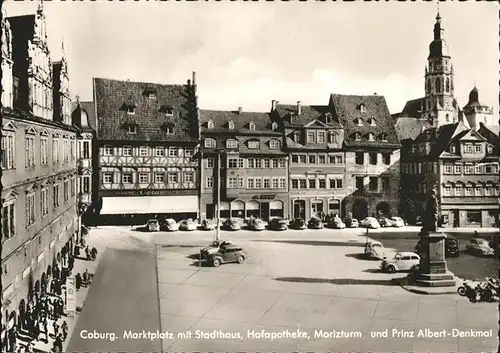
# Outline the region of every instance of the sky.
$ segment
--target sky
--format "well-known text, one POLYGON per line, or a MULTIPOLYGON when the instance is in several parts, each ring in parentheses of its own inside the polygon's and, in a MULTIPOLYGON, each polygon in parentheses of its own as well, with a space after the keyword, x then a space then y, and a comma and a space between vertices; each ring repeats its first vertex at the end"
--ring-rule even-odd
MULTIPOLYGON (((273 99, 282 103, 327 104, 330 93, 347 94, 384 95, 391 113, 401 112, 406 101, 424 96, 424 72, 437 11, 437 2, 326 2, 161 2, 155 1, 124 2, 92 1, 43 1, 47 21, 48 43, 53 61, 60 60, 62 40, 68 63, 72 95, 85 101, 93 99, 92 77, 96 77, 171 84, 184 84, 195 70, 200 109, 236 110, 240 106, 245 111, 269 111, 273 99)), ((455 94, 461 107, 467 103, 469 93, 476 84, 482 103, 493 107, 498 116, 498 44, 498 5, 494 2, 447 2, 438 5, 455 72, 455 94)), ((6 0, 3 4, 8 16, 34 13, 38 2, 6 0)))

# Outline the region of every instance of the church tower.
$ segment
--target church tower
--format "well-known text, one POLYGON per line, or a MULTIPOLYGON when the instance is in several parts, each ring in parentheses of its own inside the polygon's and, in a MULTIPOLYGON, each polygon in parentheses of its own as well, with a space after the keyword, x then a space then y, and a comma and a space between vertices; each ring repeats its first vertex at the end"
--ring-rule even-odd
POLYGON ((434 28, 434 38, 429 47, 428 63, 425 69, 425 94, 423 116, 431 126, 436 127, 447 124, 458 122, 458 105, 454 97, 454 74, 448 47, 443 35, 444 31, 441 22, 441 18, 438 11, 434 28))
POLYGON ((494 116, 492 108, 480 103, 479 98, 479 92, 475 86, 469 95, 469 100, 467 104, 463 109, 463 111, 466 117, 470 127, 477 130, 480 128, 480 122, 488 126, 492 126, 496 125, 495 116, 494 116))

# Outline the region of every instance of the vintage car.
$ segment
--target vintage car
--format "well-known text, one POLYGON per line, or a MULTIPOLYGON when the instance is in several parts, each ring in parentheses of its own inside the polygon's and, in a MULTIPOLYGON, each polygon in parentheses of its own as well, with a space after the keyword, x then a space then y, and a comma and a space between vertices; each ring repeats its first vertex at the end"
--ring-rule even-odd
POLYGON ((218 249, 218 251, 208 255, 207 259, 210 264, 215 267, 219 267, 222 263, 229 263, 236 262, 240 264, 244 263, 244 262, 248 257, 247 253, 239 246, 232 244, 218 249))
POLYGON ((277 217, 272 219, 271 219, 269 223, 269 229, 274 230, 287 230, 288 228, 287 222, 282 218, 277 217))
POLYGON ((260 219, 256 218, 255 218, 248 220, 248 229, 256 231, 261 231, 266 229, 266 225, 264 221, 260 219))
POLYGON ((211 253, 212 254, 213 254, 219 251, 220 249, 233 244, 231 241, 221 240, 214 240, 209 246, 202 249, 201 251, 201 255, 202 259, 207 259, 211 253))
POLYGON ((380 225, 377 220, 373 217, 368 217, 364 219, 363 219, 360 224, 362 228, 371 228, 373 229, 380 228, 380 225))
POLYGON ((495 251, 494 250, 489 244, 487 240, 482 238, 472 238, 466 246, 466 248, 470 253, 479 255, 486 256, 494 255, 495 251))
POLYGON ((180 222, 179 223, 179 230, 186 231, 192 231, 197 230, 198 226, 197 223, 190 219, 186 220, 184 220, 180 222))
POLYGON ((403 271, 410 271, 414 269, 418 268, 420 261, 420 257, 418 254, 411 252, 400 252, 396 253, 392 259, 384 259, 381 264, 381 270, 384 272, 391 273, 403 271))
POLYGON ((297 219, 292 220, 289 225, 292 229, 302 230, 307 229, 307 225, 304 219, 300 218, 295 218, 297 219))
MULTIPOLYGON (((457 239, 452 236, 448 235, 445 239, 445 256, 453 257, 457 257, 460 255, 459 244, 457 239)), ((421 241, 418 241, 417 245, 415 247, 415 252, 420 255, 421 255, 421 241)))
POLYGON ((156 232, 160 231, 160 226, 158 220, 154 219, 149 219, 146 226, 148 231, 152 232, 156 232))
POLYGON ((394 222, 390 219, 386 217, 381 217, 377 220, 381 227, 392 227, 394 226, 394 222))
POLYGON ((310 219, 308 223, 308 228, 313 229, 323 229, 323 223, 321 219, 314 217, 310 219))
POLYGON ((391 217, 390 219, 393 223, 393 227, 404 227, 405 225, 405 223, 403 219, 399 217, 391 217))
POLYGON ((373 259, 383 259, 386 255, 387 251, 386 250, 381 242, 375 241, 371 240, 373 241, 368 241, 365 245, 364 251, 364 255, 368 258, 373 259))
POLYGON ((175 220, 173 219, 166 219, 161 223, 160 228, 163 231, 173 232, 178 231, 179 227, 179 226, 175 220))
POLYGON ((205 219, 202 223, 201 228, 204 230, 213 230, 216 228, 217 224, 218 223, 214 220, 210 219, 205 219))
POLYGON ((339 218, 338 217, 336 218, 331 218, 328 223, 328 227, 330 228, 337 229, 342 229, 346 228, 346 226, 344 222, 339 218))
POLYGON ((230 218, 229 218, 224 221, 223 226, 224 229, 232 231, 240 230, 241 228, 242 222, 240 219, 230 218))
POLYGON ((359 227, 359 223, 357 219, 355 218, 346 218, 344 222, 347 228, 357 228, 359 227))

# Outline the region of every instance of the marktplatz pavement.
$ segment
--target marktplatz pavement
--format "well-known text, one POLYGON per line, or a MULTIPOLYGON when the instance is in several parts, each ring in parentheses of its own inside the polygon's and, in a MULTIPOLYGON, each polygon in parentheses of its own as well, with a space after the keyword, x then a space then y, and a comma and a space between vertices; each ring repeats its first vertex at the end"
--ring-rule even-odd
POLYGON ((162 346, 164 351, 198 351, 251 352, 260 351, 291 352, 296 351, 417 352, 496 352, 498 312, 495 304, 472 304, 457 295, 422 296, 408 292, 391 282, 391 278, 404 276, 383 274, 377 271, 380 262, 361 260, 357 255, 364 249, 348 242, 266 239, 258 240, 238 239, 237 243, 246 249, 250 256, 245 264, 226 264, 218 268, 200 267, 196 258, 199 248, 195 245, 159 245, 157 249, 157 260, 161 318, 162 346))

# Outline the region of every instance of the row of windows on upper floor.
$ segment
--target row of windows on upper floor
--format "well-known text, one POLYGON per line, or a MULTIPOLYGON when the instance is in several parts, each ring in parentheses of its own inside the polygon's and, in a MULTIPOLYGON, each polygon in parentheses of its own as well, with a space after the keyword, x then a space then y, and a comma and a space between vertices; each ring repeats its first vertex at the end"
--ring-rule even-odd
MULTIPOLYGON (((26 194, 25 211, 26 229, 35 223, 37 215, 35 211, 37 202, 38 202, 39 212, 42 218, 49 214, 50 208, 54 211, 58 209, 61 205, 61 196, 63 204, 67 204, 76 194, 76 178, 72 177, 64 180, 60 183, 58 182, 52 185, 52 202, 49 202, 50 187, 44 187, 31 190, 26 194), (61 183, 63 188, 62 196, 60 190, 61 183)), ((16 199, 12 198, 4 201, 2 209, 2 242, 12 238, 16 235, 16 199)))
MULTIPOLYGON (((246 180, 246 189, 287 189, 287 177, 247 177, 246 180)), ((245 188, 245 178, 241 177, 228 177, 226 184, 228 189, 241 189, 245 188)), ((214 177, 206 177, 205 182, 205 188, 209 189, 214 187, 214 177)))
MULTIPOLYGON (((355 164, 358 165, 364 165, 365 163, 365 153, 363 152, 356 152, 355 155, 355 164)), ((370 165, 377 165, 379 160, 379 153, 368 153, 368 160, 370 165)), ((389 153, 381 153, 382 163, 385 165, 390 165, 391 163, 391 154, 389 153)))
MULTIPOLYGON (((272 150, 279 150, 281 147, 281 141, 272 139, 267 142, 268 148, 272 150)), ((228 149, 237 149, 239 146, 239 142, 234 139, 227 139, 224 146, 228 149)), ((261 141, 255 140, 247 140, 246 143, 248 149, 260 149, 261 145, 261 141)), ((204 143, 204 148, 216 148, 216 140, 212 138, 205 138, 204 143)))
POLYGON ((474 185, 466 185, 464 186, 459 184, 453 186, 446 183, 443 187, 443 196, 453 196, 457 197, 466 196, 466 197, 473 196, 479 197, 486 196, 499 196, 499 188, 498 184, 489 184, 482 187, 478 185, 472 186, 474 185))
MULTIPOLYGON (((441 79, 440 77, 436 77, 434 81, 434 87, 436 91, 436 93, 450 93, 450 90, 453 90, 453 80, 452 80, 448 77, 445 79, 441 79)), ((432 84, 433 82, 431 78, 429 78, 431 77, 427 78, 426 87, 426 92, 429 93, 432 91, 432 84)))
POLYGON ((123 173, 105 172, 102 173, 102 184, 122 183, 125 184, 146 183, 150 183, 152 181, 155 183, 178 183, 182 182, 187 183, 191 183, 195 182, 195 173, 192 171, 186 171, 184 172, 154 172, 153 174, 148 172, 121 172, 123 173))
MULTIPOLYGON (((49 142, 52 142, 52 163, 67 163, 76 160, 76 143, 74 139, 63 138, 56 134, 51 138, 47 132, 43 132, 39 137, 35 129, 30 128, 26 132, 24 140, 24 148, 25 152, 24 156, 25 168, 31 168, 35 166, 37 158, 41 166, 48 166, 49 146, 49 142), (39 156, 38 159, 36 151, 39 147, 39 156)), ((20 141, 16 140, 14 131, 2 131, 2 140, 1 149, 2 157, 1 166, 3 170, 10 170, 16 168, 16 143, 20 141)))
MULTIPOLYGON (((256 125, 255 123, 251 121, 245 126, 251 131, 255 131, 256 129, 256 125)), ((213 129, 215 128, 215 124, 213 120, 208 120, 207 124, 207 128, 209 129, 213 129)), ((228 121, 227 124, 227 128, 230 130, 234 130, 235 126, 234 121, 228 121)), ((272 122, 271 127, 272 131, 276 131, 278 129, 278 125, 276 122, 272 122)))
POLYGON ((104 146, 102 149, 103 156, 115 156, 113 155, 121 156, 158 157, 162 157, 166 156, 171 157, 176 157, 180 156, 191 157, 194 155, 194 148, 190 147, 186 147, 168 146, 170 147, 160 146, 153 147, 145 146, 136 147, 130 146, 124 146, 118 147, 108 146, 104 146))
MULTIPOLYGON (((127 124, 127 130, 128 134, 137 134, 138 132, 138 124, 134 123, 129 123, 131 124, 127 124)), ((168 135, 173 135, 174 133, 174 126, 172 125, 165 125, 161 128, 163 128, 165 133, 168 135)))
POLYGON ((305 163, 312 164, 343 164, 344 159, 342 155, 337 155, 315 154, 291 154, 291 163, 294 164, 307 164, 305 163))
MULTIPOLYGON (((281 169, 286 168, 286 160, 283 158, 246 158, 246 168, 251 169, 256 169, 265 168, 263 169, 273 168, 273 169, 277 168, 281 169)), ((228 157, 225 164, 221 159, 221 168, 225 168, 234 169, 241 168, 239 169, 245 168, 245 159, 237 157, 228 157)), ((215 158, 211 157, 206 159, 206 168, 216 168, 215 158)))
MULTIPOLYGON (((478 143, 474 144, 470 143, 463 143, 463 153, 470 154, 480 154, 484 153, 484 148, 483 143, 478 143)), ((424 143, 417 145, 411 145, 411 152, 414 153, 418 152, 421 153, 430 153, 431 148, 431 144, 428 142, 424 143)), ((456 144, 450 144, 446 150, 451 153, 456 153, 458 149, 456 144)), ((490 144, 486 144, 486 150, 488 154, 493 154, 493 146, 490 144)))
MULTIPOLYGON (((443 174, 448 175, 494 175, 498 174, 498 163, 454 164, 443 164, 443 174)), ((401 163, 401 173, 404 174, 416 175, 426 173, 437 173, 438 165, 434 162, 414 162, 412 163, 401 163)))

